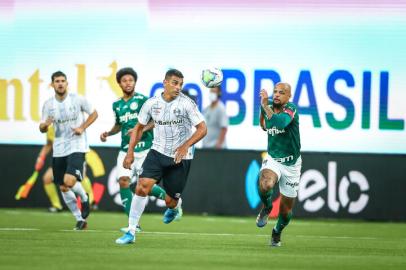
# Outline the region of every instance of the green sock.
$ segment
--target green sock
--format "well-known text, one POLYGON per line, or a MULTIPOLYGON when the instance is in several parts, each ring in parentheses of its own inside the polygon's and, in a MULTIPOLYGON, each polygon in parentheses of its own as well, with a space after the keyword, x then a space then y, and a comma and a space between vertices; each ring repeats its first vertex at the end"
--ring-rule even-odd
POLYGON ((276 224, 274 228, 277 233, 281 233, 284 228, 288 225, 292 217, 292 212, 289 212, 286 218, 282 215, 280 214, 278 215, 278 219, 276 224))
POLYGON ((158 198, 164 200, 165 198, 166 193, 165 190, 158 185, 154 185, 150 193, 148 194, 151 196, 153 196, 158 198))
POLYGON ((133 195, 130 189, 131 188, 120 188, 120 193, 121 199, 124 209, 124 210, 128 217, 129 215, 129 214, 131 206, 132 199, 133 195))
POLYGON ((272 199, 273 189, 271 189, 264 194, 259 191, 259 195, 261 200, 264 205, 265 208, 272 209, 272 199))

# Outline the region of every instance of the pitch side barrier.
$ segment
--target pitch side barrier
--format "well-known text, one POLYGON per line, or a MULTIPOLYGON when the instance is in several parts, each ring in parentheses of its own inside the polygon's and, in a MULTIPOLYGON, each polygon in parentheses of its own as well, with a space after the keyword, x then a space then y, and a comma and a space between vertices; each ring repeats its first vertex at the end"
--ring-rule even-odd
MULTIPOLYGON (((376 220, 406 221, 406 198, 403 193, 406 189, 406 155, 360 154, 328 153, 307 153, 302 153, 303 164, 301 180, 298 187, 299 191, 294 213, 296 217, 319 218, 336 218, 376 220)), ((219 215, 255 216, 262 205, 257 192, 257 184, 261 161, 262 152, 242 150, 206 150, 198 149, 190 172, 189 181, 182 195, 185 213, 219 215)), ((18 189, 32 174, 35 161, 41 146, 15 145, 0 145, 0 167, 2 186, 0 190, 0 207, 48 207, 49 203, 43 190, 42 177, 46 167, 41 172, 27 199, 16 200, 15 195, 18 189)), ((94 185, 96 194, 100 198, 99 207, 102 210, 121 211, 119 190, 115 175, 116 158, 118 149, 105 147, 92 149, 97 153, 88 162, 88 174, 94 185)), ((147 206, 148 212, 164 212, 164 202, 151 197, 147 206)), ((274 195, 274 209, 271 214, 276 216, 280 197, 278 190, 274 195)), ((50 165, 50 157, 46 162, 50 165)))

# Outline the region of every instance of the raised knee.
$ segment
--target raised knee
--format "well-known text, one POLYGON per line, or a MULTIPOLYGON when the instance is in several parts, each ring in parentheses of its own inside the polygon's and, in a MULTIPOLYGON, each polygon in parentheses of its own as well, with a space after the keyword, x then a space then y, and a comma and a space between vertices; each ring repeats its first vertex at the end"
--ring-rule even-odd
POLYGON ((140 196, 147 196, 149 194, 149 190, 147 185, 146 184, 138 183, 136 187, 136 194, 140 196))
POLYGON ((275 184, 277 179, 276 178, 272 173, 273 172, 265 171, 261 171, 260 178, 260 188, 262 192, 264 192, 268 191, 273 188, 275 184))
POLYGON ((127 177, 120 177, 118 182, 119 182, 120 189, 121 188, 128 188, 130 184, 129 182, 130 182, 129 178, 127 177))

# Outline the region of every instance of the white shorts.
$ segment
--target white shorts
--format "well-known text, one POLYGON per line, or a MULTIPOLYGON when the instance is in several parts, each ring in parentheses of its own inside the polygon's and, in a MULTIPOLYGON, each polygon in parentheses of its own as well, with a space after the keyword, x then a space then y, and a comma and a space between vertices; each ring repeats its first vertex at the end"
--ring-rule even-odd
POLYGON ((274 160, 268 153, 262 163, 261 171, 264 169, 269 169, 277 174, 278 178, 280 193, 287 197, 296 198, 299 187, 299 185, 301 170, 301 165, 302 161, 300 156, 294 165, 287 166, 274 160))
POLYGON ((134 153, 134 161, 131 166, 131 169, 125 169, 123 166, 123 162, 127 153, 122 151, 119 152, 117 159, 117 165, 116 163, 117 169, 117 180, 121 177, 126 177, 133 178, 133 176, 137 176, 141 173, 142 165, 149 151, 149 149, 143 151, 134 153))

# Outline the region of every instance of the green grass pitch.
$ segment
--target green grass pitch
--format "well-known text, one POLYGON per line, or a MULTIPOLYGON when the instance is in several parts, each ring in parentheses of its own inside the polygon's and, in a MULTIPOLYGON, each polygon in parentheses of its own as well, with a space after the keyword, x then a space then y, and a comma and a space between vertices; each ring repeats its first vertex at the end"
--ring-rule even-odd
POLYGON ((331 220, 305 220, 293 219, 282 235, 282 248, 270 248, 268 244, 274 219, 264 228, 260 229, 255 226, 255 217, 236 217, 196 216, 185 214, 181 221, 165 225, 162 221, 162 215, 144 214, 141 223, 144 231, 137 235, 136 244, 119 246, 114 243, 115 239, 121 236, 119 228, 127 224, 127 219, 123 213, 93 212, 89 218, 89 227, 87 231, 73 231, 74 219, 69 212, 53 214, 37 209, 0 209, 0 268, 5 270, 20 269, 56 269, 60 270, 79 269, 202 269, 324 269, 406 269, 406 224, 331 220))

